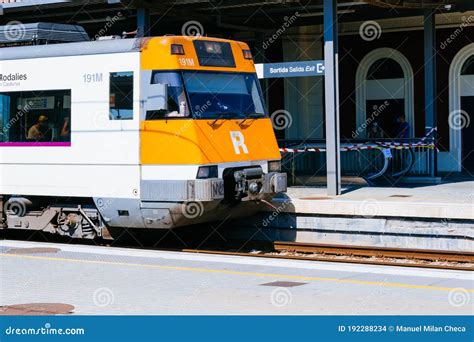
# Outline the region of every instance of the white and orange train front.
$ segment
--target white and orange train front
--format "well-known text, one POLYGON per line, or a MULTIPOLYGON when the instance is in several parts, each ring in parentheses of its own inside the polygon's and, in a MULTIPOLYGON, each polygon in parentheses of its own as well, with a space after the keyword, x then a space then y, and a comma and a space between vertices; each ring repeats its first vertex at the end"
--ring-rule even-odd
POLYGON ((280 172, 280 154, 270 120, 266 114, 251 54, 246 44, 229 40, 166 36, 162 37, 74 43, 43 46, 10 47, 2 50, 0 96, 0 199, 6 201, 5 210, 0 211, 0 228, 44 230, 77 237, 100 235, 101 227, 160 228, 165 229, 195 223, 224 219, 232 215, 248 215, 259 208, 258 201, 271 199, 275 194, 286 190, 286 176, 280 172), (48 117, 50 136, 40 141, 29 139, 30 132, 40 117, 48 117))
POLYGON ((259 209, 258 201, 269 200, 277 193, 286 191, 286 175, 280 172, 280 155, 271 121, 265 113, 262 96, 251 55, 247 45, 239 42, 208 38, 161 37, 148 39, 141 49, 141 90, 143 118, 140 122, 140 200, 94 198, 96 205, 109 226, 157 228, 168 228, 250 214, 259 209))

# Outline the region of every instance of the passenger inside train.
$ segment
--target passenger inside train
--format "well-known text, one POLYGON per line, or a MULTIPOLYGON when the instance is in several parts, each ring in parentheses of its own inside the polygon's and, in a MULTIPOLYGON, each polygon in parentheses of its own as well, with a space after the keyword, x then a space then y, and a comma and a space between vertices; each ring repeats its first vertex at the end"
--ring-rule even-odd
POLYGON ((1 138, 0 142, 7 143, 66 142, 71 142, 70 127, 70 104, 71 100, 70 95, 70 90, 56 90, 52 91, 32 92, 34 91, 0 93, 0 118, 2 130, 1 138))
POLYGON ((41 142, 52 141, 52 131, 48 124, 48 117, 45 115, 40 115, 36 124, 35 124, 29 128, 26 139, 29 141, 34 141, 41 142))

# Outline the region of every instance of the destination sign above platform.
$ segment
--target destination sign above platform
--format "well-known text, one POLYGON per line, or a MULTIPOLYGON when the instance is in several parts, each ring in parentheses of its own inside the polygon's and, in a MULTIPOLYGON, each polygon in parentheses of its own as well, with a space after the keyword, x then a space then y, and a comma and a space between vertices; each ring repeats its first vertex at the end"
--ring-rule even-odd
POLYGON ((291 62, 279 63, 257 64, 256 65, 257 74, 260 79, 267 78, 279 78, 296 77, 324 76, 324 60, 318 60, 316 61, 291 62))

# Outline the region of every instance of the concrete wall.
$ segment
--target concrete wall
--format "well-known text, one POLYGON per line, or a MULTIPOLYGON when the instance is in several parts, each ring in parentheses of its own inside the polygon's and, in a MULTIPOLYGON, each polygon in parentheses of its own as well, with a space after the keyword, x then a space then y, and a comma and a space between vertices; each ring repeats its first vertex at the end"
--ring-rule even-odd
POLYGON ((305 243, 333 244, 338 245, 417 249, 471 252, 474 248, 473 236, 474 230, 471 221, 453 221, 427 220, 400 218, 386 218, 336 217, 311 215, 293 214, 286 213, 276 217, 268 213, 261 213, 251 220, 237 221, 221 232, 228 239, 262 241, 285 241, 305 243))

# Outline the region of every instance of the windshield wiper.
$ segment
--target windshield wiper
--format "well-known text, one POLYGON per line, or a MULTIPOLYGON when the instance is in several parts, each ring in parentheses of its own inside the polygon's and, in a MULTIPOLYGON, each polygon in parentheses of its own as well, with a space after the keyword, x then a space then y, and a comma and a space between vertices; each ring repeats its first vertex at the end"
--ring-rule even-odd
POLYGON ((209 125, 212 127, 214 127, 219 120, 223 119, 224 116, 231 116, 238 115, 235 113, 229 112, 226 112, 217 114, 219 116, 209 125))
POLYGON ((254 112, 252 113, 248 113, 244 114, 247 116, 239 123, 240 128, 246 121, 250 119, 254 119, 259 118, 264 116, 264 113, 260 113, 254 112))

